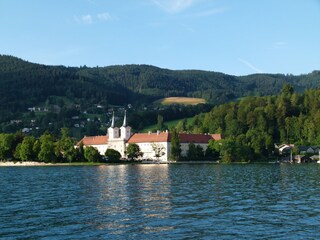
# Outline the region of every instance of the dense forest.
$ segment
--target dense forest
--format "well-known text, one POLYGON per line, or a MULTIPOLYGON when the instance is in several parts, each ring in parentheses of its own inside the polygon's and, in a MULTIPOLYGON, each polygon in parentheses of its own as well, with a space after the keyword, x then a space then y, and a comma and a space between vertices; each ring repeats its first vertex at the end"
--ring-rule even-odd
MULTIPOLYGON (((0 131, 10 133, 26 128, 33 129, 32 134, 39 136, 46 130, 58 133, 63 126, 71 129, 71 135, 79 138, 83 135, 101 134, 107 126, 109 119, 108 110, 121 108, 131 110, 130 124, 137 130, 148 124, 156 123, 158 114, 164 115, 164 121, 193 116, 202 112, 208 112, 212 106, 232 101, 245 96, 256 96, 273 95, 279 93, 285 83, 290 83, 296 91, 301 92, 306 89, 318 87, 320 82, 320 71, 315 71, 309 74, 297 76, 278 74, 257 74, 239 77, 215 72, 192 70, 169 70, 146 65, 133 65, 98 67, 89 68, 85 66, 79 67, 51 66, 31 63, 12 56, 0 55, 0 131), (155 105, 154 101, 160 98, 172 96, 205 98, 208 104, 204 106, 189 107, 175 106, 164 107, 155 105)), ((120 110, 119 115, 124 111, 120 110)))
MULTIPOLYGON (((209 113, 200 114, 194 117, 191 122, 181 121, 171 131, 173 135, 182 132, 205 133, 222 133, 223 139, 218 141, 210 141, 206 152, 200 147, 190 143, 187 158, 175 157, 181 160, 205 160, 219 159, 223 162, 228 163, 232 162, 267 161, 271 158, 276 158, 280 156, 275 148, 276 144, 289 143, 298 146, 320 146, 320 130, 318 126, 320 121, 320 89, 307 90, 303 93, 296 93, 291 85, 285 84, 279 96, 247 97, 235 102, 231 102, 214 107, 209 113)), ((91 162, 102 161, 101 155, 93 148, 74 148, 75 141, 70 137, 68 128, 62 128, 59 137, 45 132, 38 138, 18 132, 13 134, 0 133, 0 159, 13 159, 25 161, 29 160, 57 162, 80 162, 87 161, 91 162)), ((178 156, 180 151, 176 151, 178 156)), ((172 144, 172 152, 174 148, 172 144)))
POLYGON ((271 157, 276 155, 275 144, 288 143, 298 146, 320 146, 320 131, 319 127, 320 119, 320 89, 313 89, 307 90, 303 93, 295 93, 292 85, 286 84, 278 96, 252 97, 246 97, 239 101, 228 103, 214 107, 210 112, 198 115, 194 118, 191 124, 187 125, 180 122, 178 125, 179 131, 185 131, 199 133, 222 133, 224 139, 218 143, 211 143, 211 149, 220 153, 225 162, 256 160, 271 157))

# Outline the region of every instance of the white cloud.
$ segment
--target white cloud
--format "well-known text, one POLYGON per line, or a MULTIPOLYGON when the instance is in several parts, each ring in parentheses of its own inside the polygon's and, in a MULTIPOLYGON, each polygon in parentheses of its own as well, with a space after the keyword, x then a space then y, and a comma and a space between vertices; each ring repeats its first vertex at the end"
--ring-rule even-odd
POLYGON ((86 24, 91 24, 92 22, 92 16, 89 14, 85 15, 82 15, 81 18, 82 22, 86 24))
POLYGON ((105 12, 103 13, 101 13, 97 14, 97 18, 101 21, 107 21, 112 19, 111 15, 109 13, 105 12))
POLYGON ((157 6, 170 13, 177 13, 182 11, 190 7, 194 4, 196 0, 152 0, 157 6))
POLYGON ((111 15, 109 13, 105 12, 101 13, 99 13, 95 15, 88 14, 79 16, 74 15, 73 19, 78 23, 85 24, 85 25, 89 25, 93 23, 97 20, 102 21, 108 21, 113 19, 111 15))
POLYGON ((243 59, 239 58, 238 59, 239 61, 244 64, 251 69, 257 73, 263 73, 263 71, 259 69, 249 62, 243 59))
POLYGON ((89 24, 87 25, 92 24, 93 20, 92 21, 92 16, 89 14, 85 15, 81 15, 80 17, 76 16, 74 16, 74 20, 79 23, 87 24, 89 24))

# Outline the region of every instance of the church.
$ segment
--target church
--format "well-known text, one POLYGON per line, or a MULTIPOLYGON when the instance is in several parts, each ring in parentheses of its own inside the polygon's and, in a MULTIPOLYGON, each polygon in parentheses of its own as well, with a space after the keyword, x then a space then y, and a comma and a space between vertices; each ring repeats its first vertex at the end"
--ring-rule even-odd
MULTIPOLYGON (((108 129, 107 135, 101 136, 86 136, 77 144, 83 143, 84 147, 91 146, 97 149, 101 155, 104 155, 107 149, 110 148, 116 150, 121 154, 122 158, 126 159, 126 147, 131 143, 137 144, 143 154, 142 159, 155 160, 163 162, 167 162, 170 160, 171 140, 171 135, 168 131, 162 132, 158 131, 155 133, 148 132, 148 133, 131 133, 131 127, 127 125, 126 112, 125 112, 122 126, 119 128, 115 126, 114 113, 112 117, 111 125, 108 129)), ((181 149, 181 155, 186 157, 188 150, 189 144, 192 143, 196 145, 200 145, 204 151, 206 150, 209 140, 221 140, 221 134, 196 134, 180 133, 179 137, 181 149)))

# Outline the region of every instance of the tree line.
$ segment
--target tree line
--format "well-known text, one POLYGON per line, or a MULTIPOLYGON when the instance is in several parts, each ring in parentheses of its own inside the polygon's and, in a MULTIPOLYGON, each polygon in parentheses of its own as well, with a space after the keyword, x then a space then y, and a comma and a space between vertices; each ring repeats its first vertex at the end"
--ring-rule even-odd
MULTIPOLYGON (((61 137, 58 138, 47 132, 42 135, 37 139, 33 136, 27 135, 23 135, 20 131, 15 134, 0 133, 0 161, 33 161, 49 163, 60 163, 83 162, 119 162, 121 155, 119 152, 113 149, 107 149, 104 155, 100 155, 99 151, 95 148, 91 146, 84 147, 83 143, 81 141, 76 148, 75 145, 75 141, 69 136, 69 129, 65 128, 61 128, 61 137)), ((137 144, 129 144, 126 150, 126 154, 129 160, 135 161, 144 155, 137 144)), ((156 157, 162 155, 158 152, 154 154, 156 157)), ((156 147, 154 151, 158 151, 156 147)))
POLYGON ((280 95, 276 96, 254 97, 247 97, 236 102, 232 102, 214 107, 209 113, 201 114, 196 116, 187 130, 196 133, 221 133, 224 140, 212 142, 209 146, 212 150, 219 153, 223 162, 248 161, 254 161, 260 159, 266 159, 269 157, 276 156, 277 151, 274 144, 289 143, 298 146, 305 146, 320 145, 320 128, 318 127, 320 122, 320 89, 313 89, 307 90, 303 93, 295 93, 292 85, 286 84, 283 88, 280 95))
POLYGON ((96 161, 95 154, 91 149, 84 149, 82 145, 78 148, 74 148, 74 141, 69 135, 67 128, 61 128, 61 138, 57 138, 53 135, 47 132, 43 134, 37 139, 33 136, 27 135, 23 135, 20 131, 15 134, 5 133, 0 134, 0 160, 28 161, 51 162, 77 162, 96 161))

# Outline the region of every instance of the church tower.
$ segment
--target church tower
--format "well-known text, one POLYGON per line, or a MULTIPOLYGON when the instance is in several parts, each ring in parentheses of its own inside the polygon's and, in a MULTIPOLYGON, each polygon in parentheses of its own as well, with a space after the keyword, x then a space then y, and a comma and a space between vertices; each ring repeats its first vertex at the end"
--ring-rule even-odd
POLYGON ((122 139, 127 140, 130 138, 131 134, 131 127, 129 126, 127 126, 126 114, 126 110, 124 116, 123 124, 120 128, 121 136, 122 139))
POLYGON ((115 127, 114 124, 115 120, 114 119, 114 111, 113 113, 111 125, 108 129, 108 133, 109 139, 110 140, 114 139, 119 138, 119 128, 115 127))

